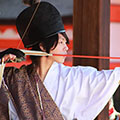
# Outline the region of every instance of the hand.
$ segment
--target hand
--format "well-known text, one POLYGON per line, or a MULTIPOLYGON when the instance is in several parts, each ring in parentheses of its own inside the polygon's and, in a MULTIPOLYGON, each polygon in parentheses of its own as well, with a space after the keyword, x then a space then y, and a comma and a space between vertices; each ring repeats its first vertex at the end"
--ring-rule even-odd
POLYGON ((21 51, 17 49, 10 48, 4 51, 0 52, 0 58, 3 59, 3 62, 12 62, 10 61, 20 62, 24 60, 25 60, 25 54, 21 51))
POLYGON ((12 54, 7 54, 9 55, 5 55, 2 59, 3 61, 1 62, 13 61, 16 59, 16 56, 12 54))

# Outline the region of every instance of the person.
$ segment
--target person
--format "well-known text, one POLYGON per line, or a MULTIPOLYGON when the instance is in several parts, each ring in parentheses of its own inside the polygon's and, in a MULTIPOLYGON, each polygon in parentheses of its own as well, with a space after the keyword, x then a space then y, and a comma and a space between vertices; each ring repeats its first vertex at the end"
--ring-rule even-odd
MULTIPOLYGON (((19 68, 9 67, 11 68, 5 68, 3 79, 3 83, 0 92, 0 113, 1 119, 12 119, 16 120, 20 119, 27 120, 85 120, 91 120, 95 119, 97 115, 101 112, 118 87, 120 78, 120 67, 116 68, 113 70, 106 70, 98 71, 96 68, 88 66, 73 66, 71 67, 63 65, 65 58, 64 56, 31 56, 32 64, 28 65, 24 65, 19 68)), ((24 46, 32 50, 46 52, 52 54, 67 54, 68 49, 67 44, 70 42, 66 34, 62 20, 59 11, 51 4, 47 2, 41 2, 30 6, 26 8, 21 12, 17 18, 16 23, 17 28, 18 32, 22 39, 24 46), (37 5, 38 8, 29 26, 28 25, 35 10, 37 5)), ((12 50, 13 57, 6 55, 6 51, 4 51, 3 57, 5 61, 9 59, 15 59, 19 53, 15 53, 16 49, 12 50)), ((7 54, 11 54, 11 52, 7 52, 7 54)), ((22 57, 25 56, 21 54, 22 57)))

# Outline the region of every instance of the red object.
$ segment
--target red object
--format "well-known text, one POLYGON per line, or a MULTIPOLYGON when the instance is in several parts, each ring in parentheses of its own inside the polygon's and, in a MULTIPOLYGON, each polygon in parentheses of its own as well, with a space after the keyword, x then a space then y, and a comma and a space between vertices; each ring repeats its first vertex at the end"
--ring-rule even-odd
POLYGON ((120 22, 120 5, 111 5, 110 10, 110 21, 113 22, 120 22))
POLYGON ((110 109, 109 110, 109 117, 114 111, 114 109, 112 108, 110 109))

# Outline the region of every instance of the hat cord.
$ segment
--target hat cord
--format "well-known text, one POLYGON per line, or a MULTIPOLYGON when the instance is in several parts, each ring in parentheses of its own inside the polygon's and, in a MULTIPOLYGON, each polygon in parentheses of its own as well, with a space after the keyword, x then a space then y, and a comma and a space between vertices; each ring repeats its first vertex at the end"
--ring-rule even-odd
MULTIPOLYGON (((29 22, 21 38, 22 40, 24 38, 29 28, 34 17, 37 11, 40 4, 40 3, 39 1, 35 9, 29 22)), ((21 42, 20 40, 17 47, 18 49, 21 44, 21 42)))

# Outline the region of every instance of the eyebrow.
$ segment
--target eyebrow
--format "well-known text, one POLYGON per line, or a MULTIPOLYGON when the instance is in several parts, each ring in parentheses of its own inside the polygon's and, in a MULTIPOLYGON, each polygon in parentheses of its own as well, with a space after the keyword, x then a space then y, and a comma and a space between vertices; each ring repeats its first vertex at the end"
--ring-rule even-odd
POLYGON ((58 38, 60 38, 64 41, 67 42, 66 38, 65 38, 61 36, 58 38))

